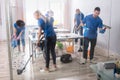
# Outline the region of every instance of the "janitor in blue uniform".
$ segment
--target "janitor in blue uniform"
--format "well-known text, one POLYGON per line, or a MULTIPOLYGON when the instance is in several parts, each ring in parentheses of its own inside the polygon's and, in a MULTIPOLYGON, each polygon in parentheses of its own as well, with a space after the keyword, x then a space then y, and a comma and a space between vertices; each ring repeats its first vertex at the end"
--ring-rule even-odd
POLYGON ((83 20, 83 23, 82 21, 81 26, 85 26, 84 29, 84 35, 83 33, 84 37, 84 44, 83 57, 85 60, 84 64, 85 63, 87 62, 87 56, 89 43, 89 41, 91 45, 90 50, 90 62, 93 63, 93 60, 92 62, 94 55, 94 50, 96 45, 97 39, 97 34, 98 28, 100 33, 104 33, 106 29, 107 28, 103 28, 103 24, 102 20, 99 16, 100 12, 100 8, 98 7, 97 7, 94 9, 94 13, 86 16, 83 20))
POLYGON ((49 69, 50 57, 50 53, 51 53, 53 60, 53 64, 55 71, 57 69, 56 62, 56 55, 55 51, 56 39, 56 34, 53 28, 53 24, 52 26, 51 22, 49 22, 49 20, 38 11, 35 11, 34 16, 36 20, 37 18, 39 27, 38 39, 37 43, 39 44, 39 42, 42 32, 43 29, 45 38, 45 43, 46 49, 45 47, 46 51, 46 54, 45 52, 46 56, 46 66, 45 71, 48 71, 49 73, 49 69))

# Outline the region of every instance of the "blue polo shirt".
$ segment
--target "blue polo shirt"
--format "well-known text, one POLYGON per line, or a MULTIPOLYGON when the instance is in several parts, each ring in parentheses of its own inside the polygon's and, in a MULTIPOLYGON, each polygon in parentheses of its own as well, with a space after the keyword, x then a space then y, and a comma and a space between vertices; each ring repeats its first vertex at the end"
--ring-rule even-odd
POLYGON ((48 13, 44 15, 48 18, 50 17, 49 21, 52 25, 53 27, 54 19, 54 18, 49 16, 48 13))
POLYGON ((84 14, 82 12, 79 14, 75 14, 75 19, 77 23, 77 25, 78 27, 80 23, 81 22, 79 21, 84 19, 84 14))
POLYGON ((14 28, 17 30, 16 35, 18 36, 19 35, 22 30, 23 32, 21 36, 21 38, 24 38, 25 34, 25 26, 21 27, 19 27, 15 22, 14 24, 14 28))
POLYGON ((52 17, 50 17, 50 22, 53 27, 54 19, 53 17, 52 17))
POLYGON ((15 23, 14 22, 14 27, 17 31, 17 33, 20 33, 21 31, 25 31, 25 26, 21 27, 20 27, 15 23))
POLYGON ((83 20, 83 24, 87 25, 84 27, 84 37, 91 38, 89 39, 93 39, 97 38, 97 32, 98 28, 102 28, 103 26, 103 24, 101 18, 99 17, 94 18, 93 15, 93 14, 86 16, 83 20))
POLYGON ((56 35, 54 29, 53 28, 53 24, 52 26, 51 22, 47 21, 45 24, 45 22, 41 17, 39 20, 38 18, 38 23, 39 27, 41 27, 44 32, 45 37, 49 37, 54 36, 56 35))

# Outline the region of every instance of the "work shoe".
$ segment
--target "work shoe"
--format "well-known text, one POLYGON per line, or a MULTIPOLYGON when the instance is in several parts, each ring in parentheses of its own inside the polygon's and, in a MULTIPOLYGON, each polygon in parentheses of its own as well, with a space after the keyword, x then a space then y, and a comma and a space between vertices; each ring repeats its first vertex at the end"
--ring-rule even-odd
POLYGON ((46 68, 44 69, 41 68, 40 71, 41 72, 49 73, 50 72, 49 69, 46 68))
POLYGON ((54 66, 53 71, 57 71, 58 69, 59 68, 55 67, 54 66))
POLYGON ((91 65, 92 64, 95 64, 98 63, 92 60, 90 60, 91 65))
POLYGON ((47 68, 45 68, 45 72, 49 72, 51 71, 47 68))
POLYGON ((54 71, 58 71, 56 70, 58 69, 56 65, 52 65, 54 66, 54 71))
POLYGON ((87 62, 86 58, 85 60, 80 63, 85 64, 87 63, 87 62))

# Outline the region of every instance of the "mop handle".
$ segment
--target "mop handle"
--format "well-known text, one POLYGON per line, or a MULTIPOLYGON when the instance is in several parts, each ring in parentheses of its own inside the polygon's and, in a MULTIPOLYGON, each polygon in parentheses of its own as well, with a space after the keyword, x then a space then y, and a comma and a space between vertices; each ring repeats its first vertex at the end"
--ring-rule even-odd
POLYGON ((32 53, 29 58, 23 68, 24 69, 25 69, 28 63, 33 55, 32 53))
MULTIPOLYGON (((25 68, 33 55, 33 53, 32 53, 24 66, 23 69, 25 69, 25 68)), ((44 37, 44 36, 40 39, 41 42, 42 40, 44 37)), ((36 48, 37 48, 37 47, 36 46, 36 48)))

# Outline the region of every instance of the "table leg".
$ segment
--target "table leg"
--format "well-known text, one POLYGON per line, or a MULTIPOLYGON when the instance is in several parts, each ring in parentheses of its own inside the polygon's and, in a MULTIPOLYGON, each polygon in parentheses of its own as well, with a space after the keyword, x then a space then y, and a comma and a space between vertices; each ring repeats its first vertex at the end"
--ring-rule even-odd
POLYGON ((33 50, 34 52, 33 47, 33 43, 31 43, 32 45, 32 51, 31 49, 32 53, 32 63, 34 60, 34 55, 33 50))
POLYGON ((30 44, 31 46, 30 41, 30 37, 29 39, 29 55, 31 55, 31 50, 30 52, 31 49, 30 44))
MULTIPOLYGON (((32 55, 31 50, 32 42, 29 37, 29 55, 30 57, 32 55)), ((33 61, 33 56, 32 58, 32 63, 33 61)))

